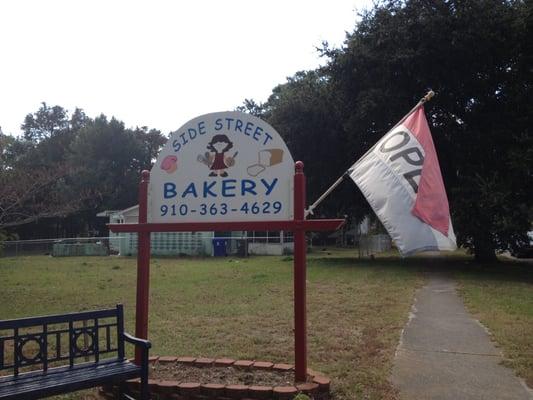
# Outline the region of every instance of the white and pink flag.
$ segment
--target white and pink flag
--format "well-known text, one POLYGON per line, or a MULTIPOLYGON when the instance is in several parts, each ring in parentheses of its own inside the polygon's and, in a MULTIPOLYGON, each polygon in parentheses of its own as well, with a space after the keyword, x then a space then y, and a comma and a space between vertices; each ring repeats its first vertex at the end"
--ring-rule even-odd
POLYGON ((419 251, 442 250, 456 250, 456 240, 450 217, 449 206, 436 152, 424 111, 421 105, 401 124, 387 134, 348 170, 350 175, 362 192, 396 244, 402 255, 409 255, 419 251))

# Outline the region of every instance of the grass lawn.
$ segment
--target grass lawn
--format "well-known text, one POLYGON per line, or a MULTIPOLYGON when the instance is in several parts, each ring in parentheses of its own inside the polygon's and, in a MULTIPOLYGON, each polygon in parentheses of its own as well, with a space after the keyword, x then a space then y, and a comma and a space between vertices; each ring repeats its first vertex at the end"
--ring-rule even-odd
POLYGON ((533 265, 506 262, 505 265, 475 267, 469 270, 463 270, 456 272, 455 276, 458 280, 460 285, 460 291, 470 312, 484 324, 491 331, 493 338, 500 346, 506 358, 504 364, 514 369, 518 375, 524 378, 529 387, 533 389, 533 265))
MULTIPOLYGON (((436 259, 419 257, 402 261, 392 252, 373 261, 360 261, 352 250, 336 250, 330 253, 318 251, 309 255, 308 270, 308 311, 309 367, 323 372, 332 378, 336 399, 396 399, 398 395, 388 380, 401 329, 406 321, 416 288, 423 284, 425 273, 438 271, 452 275, 458 280, 461 293, 470 311, 490 329, 507 358, 506 362, 533 387, 533 265, 506 263, 491 267, 477 267, 463 253, 436 259)), ((251 257, 246 259, 228 258, 209 258, 153 259, 151 274, 150 338, 154 344, 152 354, 165 355, 245 358, 293 363, 292 304, 292 259, 285 257, 251 257)), ((35 257, 0 258, 0 319, 101 308, 121 303, 125 304, 127 329, 133 333, 136 266, 136 259, 113 257, 61 258, 35 257)))
MULTIPOLYGON (((153 259, 151 273, 150 338, 154 344, 152 354, 243 358, 293 363, 292 304, 292 260, 284 257, 252 257, 247 259, 153 259)), ((329 256, 311 254, 308 264, 308 309, 309 367, 325 373, 332 378, 337 399, 395 399, 397 394, 388 381, 395 348, 410 307, 415 289, 424 281, 416 268, 407 268, 399 263, 358 263, 351 252, 336 252, 329 256)), ((114 257, 102 258, 56 258, 36 256, 0 259, 0 319, 100 308, 125 303, 127 329, 133 333, 136 265, 135 259, 114 257)))

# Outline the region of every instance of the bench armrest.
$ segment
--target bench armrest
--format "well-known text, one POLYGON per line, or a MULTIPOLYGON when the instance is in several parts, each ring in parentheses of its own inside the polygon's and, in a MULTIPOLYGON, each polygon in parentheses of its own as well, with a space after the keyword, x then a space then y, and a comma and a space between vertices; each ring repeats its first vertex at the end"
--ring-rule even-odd
POLYGON ((137 338, 125 332, 122 334, 124 335, 124 339, 125 341, 135 345, 136 346, 140 346, 145 349, 150 349, 151 347, 151 342, 147 340, 143 339, 137 338))
POLYGON ((136 346, 136 357, 138 361, 141 368, 141 400, 149 400, 150 397, 149 394, 148 377, 149 373, 148 371, 149 367, 149 350, 151 347, 150 341, 143 339, 137 338, 123 331, 123 337, 124 341, 132 344, 136 346))

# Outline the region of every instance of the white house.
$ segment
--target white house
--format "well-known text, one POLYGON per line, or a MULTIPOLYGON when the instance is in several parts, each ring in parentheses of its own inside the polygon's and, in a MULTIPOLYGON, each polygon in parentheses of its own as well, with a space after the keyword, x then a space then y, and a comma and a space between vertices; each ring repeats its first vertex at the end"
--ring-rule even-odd
MULTIPOLYGON (((226 254, 231 255, 274 255, 293 254, 293 244, 292 233, 285 232, 250 232, 240 231, 238 232, 163 232, 151 234, 151 251, 152 255, 170 256, 185 255, 202 256, 214 255, 213 239, 226 239, 226 254)), ((137 233, 117 233, 109 232, 110 242, 110 249, 116 251, 123 256, 131 256, 137 254, 137 233)), ((109 223, 138 223, 138 205, 122 210, 107 210, 97 214, 97 216, 109 218, 109 223)))

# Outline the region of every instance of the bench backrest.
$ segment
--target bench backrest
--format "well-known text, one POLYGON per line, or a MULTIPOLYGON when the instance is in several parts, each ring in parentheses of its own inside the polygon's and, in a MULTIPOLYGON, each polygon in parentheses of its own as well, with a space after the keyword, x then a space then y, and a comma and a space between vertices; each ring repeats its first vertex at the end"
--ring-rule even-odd
POLYGON ((124 344, 123 335, 124 331, 123 306, 118 304, 116 308, 76 313, 6 320, 0 320, 0 371, 9 369, 13 369, 13 375, 18 375, 21 368, 28 367, 33 370, 40 364, 45 372, 49 367, 68 362, 71 368, 81 358, 98 363, 102 354, 116 353, 119 359, 124 359, 124 344))

